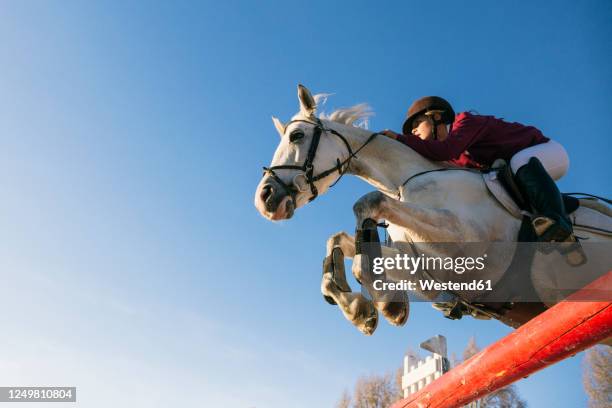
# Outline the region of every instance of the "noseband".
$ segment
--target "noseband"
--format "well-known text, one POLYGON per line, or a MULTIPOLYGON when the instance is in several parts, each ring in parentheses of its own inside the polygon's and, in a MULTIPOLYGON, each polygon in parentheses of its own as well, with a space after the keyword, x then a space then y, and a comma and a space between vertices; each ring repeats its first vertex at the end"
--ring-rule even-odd
POLYGON ((296 205, 295 197, 298 191, 293 183, 288 186, 275 172, 275 170, 288 169, 301 170, 311 191, 311 195, 309 202, 314 200, 318 195, 318 191, 315 182, 337 171, 339 175, 338 179, 329 187, 333 187, 340 179, 348 169, 351 160, 355 157, 357 153, 381 133, 373 133, 354 153, 347 140, 343 135, 332 129, 325 128, 319 119, 315 118, 315 122, 300 119, 290 121, 287 126, 295 122, 302 122, 314 125, 313 139, 309 147, 307 156, 305 162, 301 165, 282 165, 267 167, 263 167, 264 175, 268 174, 270 176, 283 187, 286 192, 292 199, 294 205, 296 205), (323 132, 328 132, 340 138, 346 147, 349 153, 348 158, 342 161, 337 157, 335 166, 314 176, 314 161, 320 140, 320 138, 323 132))

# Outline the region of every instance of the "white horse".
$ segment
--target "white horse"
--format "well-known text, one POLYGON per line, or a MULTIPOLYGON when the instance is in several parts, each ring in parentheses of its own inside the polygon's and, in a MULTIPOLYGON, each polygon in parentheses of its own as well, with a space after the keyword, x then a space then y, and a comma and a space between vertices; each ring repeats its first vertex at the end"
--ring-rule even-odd
MULTIPOLYGON (((493 286, 499 282, 512 261, 521 220, 511 215, 489 192, 480 174, 466 171, 428 171, 449 167, 447 163, 431 162, 401 143, 352 125, 369 114, 366 104, 338 110, 327 116, 316 117, 316 101, 305 87, 298 85, 299 112, 285 125, 273 117, 273 122, 281 138, 269 168, 260 182, 255 193, 255 206, 264 217, 271 220, 290 219, 294 212, 328 190, 344 173, 362 178, 378 190, 362 197, 354 206, 358 231, 370 220, 386 219, 393 246, 382 246, 382 257, 392 257, 398 254, 453 256, 454 246, 440 247, 433 243, 484 243, 488 255, 487 266, 483 271, 472 274, 470 278, 491 280, 493 286)), ((364 334, 372 334, 377 326, 378 309, 391 324, 402 325, 408 318, 408 301, 375 301, 359 292, 352 292, 345 278, 343 265, 344 257, 353 258, 352 274, 361 282, 372 272, 366 255, 356 254, 354 237, 344 232, 333 234, 327 241, 327 267, 324 271, 321 290, 328 301, 339 306, 345 317, 364 334)), ((496 318, 513 327, 518 327, 544 310, 533 303, 517 303, 505 314, 488 313, 486 309, 468 309, 469 314, 478 318, 496 318)), ((583 201, 581 207, 575 212, 574 219, 589 219, 591 224, 607 230, 612 230, 612 218, 608 207, 583 201)), ((534 258, 530 275, 536 290, 540 295, 552 278, 548 276, 546 255, 537 253, 534 258)), ((579 230, 581 237, 594 241, 611 242, 611 236, 605 232, 599 233, 589 230, 579 230)), ((386 276, 392 280, 405 279, 405 275, 392 267, 385 270, 386 276)), ((412 279, 426 278, 419 271, 412 279)), ((435 276, 443 281, 445 276, 435 276)))

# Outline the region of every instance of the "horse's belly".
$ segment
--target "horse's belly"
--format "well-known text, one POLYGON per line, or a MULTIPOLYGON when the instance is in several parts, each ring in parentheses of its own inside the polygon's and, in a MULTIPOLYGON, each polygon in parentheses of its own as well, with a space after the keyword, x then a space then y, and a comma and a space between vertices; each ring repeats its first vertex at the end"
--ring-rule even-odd
MULTIPOLYGON (((459 242, 455 243, 447 242, 430 242, 426 243, 420 242, 412 242, 408 231, 404 228, 390 223, 387 231, 393 242, 392 246, 402 253, 412 257, 431 256, 445 259, 457 257, 464 258, 468 256, 475 259, 481 257, 485 269, 472 269, 469 273, 465 272, 458 274, 454 270, 442 271, 436 271, 430 270, 431 274, 424 276, 428 279, 432 277, 441 282, 450 282, 489 281, 493 288, 511 264, 517 242, 459 242)), ((465 293, 459 292, 467 300, 472 300, 488 293, 487 291, 472 291, 465 293)))

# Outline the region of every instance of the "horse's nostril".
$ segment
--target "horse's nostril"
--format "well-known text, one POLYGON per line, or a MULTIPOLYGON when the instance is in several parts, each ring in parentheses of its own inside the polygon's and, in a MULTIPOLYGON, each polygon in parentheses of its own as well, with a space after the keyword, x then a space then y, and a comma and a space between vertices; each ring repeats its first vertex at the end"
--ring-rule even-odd
POLYGON ((265 185, 262 189, 260 196, 261 200, 265 203, 270 196, 272 195, 273 191, 273 189, 271 185, 265 185))

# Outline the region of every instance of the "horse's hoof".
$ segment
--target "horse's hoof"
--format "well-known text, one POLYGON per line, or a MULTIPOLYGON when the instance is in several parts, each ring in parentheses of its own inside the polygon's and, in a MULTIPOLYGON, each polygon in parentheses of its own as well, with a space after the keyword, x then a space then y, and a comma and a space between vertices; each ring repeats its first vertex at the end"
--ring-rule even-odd
POLYGON ((391 302, 386 305, 382 311, 383 315, 387 321, 391 324, 395 326, 403 326, 407 322, 409 315, 409 302, 391 302))
POLYGON ((369 336, 373 334, 377 327, 378 320, 378 316, 376 312, 374 312, 374 314, 366 319, 363 323, 358 326, 358 329, 365 335, 369 336))

